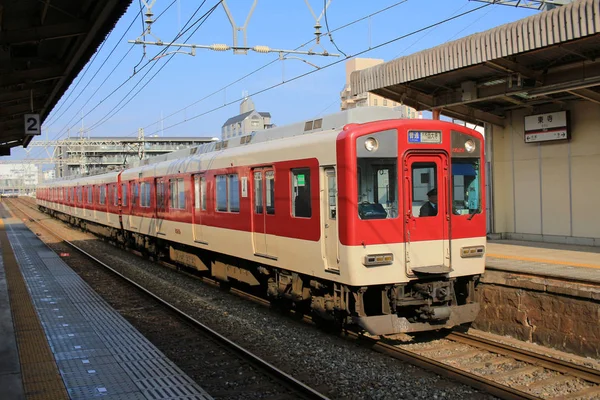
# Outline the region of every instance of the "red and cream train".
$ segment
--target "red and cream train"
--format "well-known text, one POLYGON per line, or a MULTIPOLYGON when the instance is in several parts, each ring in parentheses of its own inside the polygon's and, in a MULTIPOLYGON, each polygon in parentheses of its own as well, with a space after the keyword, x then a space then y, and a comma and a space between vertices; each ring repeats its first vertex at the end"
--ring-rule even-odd
POLYGON ((37 204, 43 211, 126 246, 202 271, 220 280, 244 282, 273 297, 326 318, 357 324, 372 334, 388 334, 447 328, 473 321, 480 307, 473 297, 477 280, 484 270, 486 234, 483 137, 476 131, 444 121, 398 119, 396 111, 375 107, 358 108, 312 120, 208 144, 145 160, 121 171, 52 182, 37 188, 37 204))

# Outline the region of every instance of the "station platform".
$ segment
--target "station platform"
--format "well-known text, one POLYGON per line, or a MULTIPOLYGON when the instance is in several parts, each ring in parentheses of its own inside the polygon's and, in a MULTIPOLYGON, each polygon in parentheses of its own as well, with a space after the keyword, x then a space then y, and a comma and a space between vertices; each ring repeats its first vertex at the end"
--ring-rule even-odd
POLYGON ((0 263, 0 399, 163 399, 212 399, 209 395, 113 309, 52 251, 17 219, 11 218, 5 208, 0 206, 0 237, 1 252, 0 263))
POLYGON ((600 247, 534 242, 510 240, 487 240, 486 268, 518 273, 524 273, 562 279, 600 284, 600 247))

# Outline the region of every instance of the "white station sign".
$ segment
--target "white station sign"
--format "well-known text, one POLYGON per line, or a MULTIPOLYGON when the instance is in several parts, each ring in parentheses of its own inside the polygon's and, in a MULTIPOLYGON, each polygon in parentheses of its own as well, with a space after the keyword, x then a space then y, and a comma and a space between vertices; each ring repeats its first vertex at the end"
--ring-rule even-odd
POLYGON ((570 136, 568 112, 566 111, 557 112, 527 116, 526 115, 524 123, 525 136, 524 138, 526 143, 530 143, 550 141, 556 141, 569 140, 570 136))

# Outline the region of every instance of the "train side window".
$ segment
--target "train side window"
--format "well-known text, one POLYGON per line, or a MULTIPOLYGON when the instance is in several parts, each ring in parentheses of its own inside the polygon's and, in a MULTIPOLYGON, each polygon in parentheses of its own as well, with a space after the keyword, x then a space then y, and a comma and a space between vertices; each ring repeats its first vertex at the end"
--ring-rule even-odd
POLYGON ((262 171, 255 171, 254 174, 254 192, 255 214, 263 214, 263 186, 262 171))
POLYGON ((127 206, 128 196, 128 187, 127 183, 123 183, 122 186, 122 206, 127 206))
POLYGON ((142 182, 141 185, 141 207, 147 208, 150 207, 150 200, 151 186, 149 182, 142 182))
POLYGON ((139 188, 138 183, 132 183, 132 206, 134 207, 138 204, 139 200, 139 188))
POLYGON ((310 184, 310 169, 306 168, 302 168, 298 169, 292 169, 292 217, 299 217, 310 218, 312 215, 311 199, 310 184))
POLYGON ((227 179, 226 175, 217 175, 216 178, 216 211, 227 212, 227 179))
POLYGON ((176 179, 170 179, 170 209, 185 209, 185 192, 184 181, 181 177, 176 179))
POLYGON ((118 206, 118 186, 115 184, 113 184, 113 204, 114 206, 118 206))
POLYGON ((437 192, 437 167, 435 163, 431 162, 412 163, 412 215, 415 217, 429 217, 438 215, 437 192))
POLYGON ((233 212, 239 212, 240 201, 239 179, 237 174, 229 174, 228 177, 228 211, 233 212))
POLYGON ((164 182, 161 178, 161 180, 157 180, 156 186, 156 190, 157 208, 160 210, 164 211, 165 207, 165 189, 164 182))
POLYGON ((92 204, 93 196, 93 190, 92 186, 88 186, 87 195, 87 202, 88 204, 92 204))
POLYGON ((104 205, 106 202, 106 187, 107 186, 103 185, 99 187, 99 204, 104 205))
POLYGON ((204 176, 194 176, 194 208, 197 209, 206 210, 206 182, 204 176))
POLYGON ((205 211, 206 209, 207 197, 206 190, 206 180, 204 176, 203 175, 200 179, 201 191, 201 210, 205 211))
POLYGON ((275 215, 275 206, 274 202, 275 196, 274 192, 275 188, 274 181, 274 171, 270 170, 265 172, 266 186, 265 188, 266 192, 266 211, 268 215, 275 215))

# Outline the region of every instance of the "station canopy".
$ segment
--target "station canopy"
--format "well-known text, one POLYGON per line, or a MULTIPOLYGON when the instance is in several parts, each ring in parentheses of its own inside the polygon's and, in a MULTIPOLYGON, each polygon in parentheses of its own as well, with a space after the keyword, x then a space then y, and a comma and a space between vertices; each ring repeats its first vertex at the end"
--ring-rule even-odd
POLYGON ((351 76, 352 95, 371 92, 421 110, 439 110, 443 115, 473 123, 490 123, 504 127, 506 112, 520 108, 530 108, 549 103, 560 103, 577 98, 600 104, 600 0, 576 0, 567 5, 483 32, 366 69, 353 72, 351 76))
MULTIPOLYGON (((103 1, 83 0, 11 0, 0 3, 0 155, 9 155, 12 147, 21 146, 26 147, 34 136, 31 129, 26 130, 25 115, 39 115, 38 129, 55 105, 101 44, 131 3, 131 0, 107 0, 103 1)), ((35 124, 29 123, 30 128, 36 128, 35 124)))

